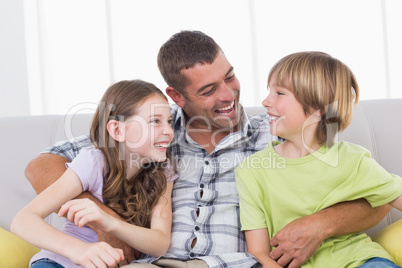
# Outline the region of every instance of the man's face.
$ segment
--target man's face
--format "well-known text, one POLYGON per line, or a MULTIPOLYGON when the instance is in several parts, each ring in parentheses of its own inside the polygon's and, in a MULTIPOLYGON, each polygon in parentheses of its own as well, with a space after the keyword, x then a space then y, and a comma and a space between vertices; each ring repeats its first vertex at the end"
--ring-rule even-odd
POLYGON ((193 127, 212 130, 232 131, 236 129, 240 119, 239 99, 240 93, 240 84, 234 73, 233 67, 229 63, 224 54, 220 52, 212 64, 197 64, 191 68, 182 70, 182 74, 190 81, 189 85, 185 88, 184 104, 182 107, 187 117, 187 123, 193 127))

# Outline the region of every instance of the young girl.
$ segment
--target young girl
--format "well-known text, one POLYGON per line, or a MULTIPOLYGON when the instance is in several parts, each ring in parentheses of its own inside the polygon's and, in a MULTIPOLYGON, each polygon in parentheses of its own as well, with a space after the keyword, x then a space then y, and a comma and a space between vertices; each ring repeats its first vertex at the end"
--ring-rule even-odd
MULTIPOLYGON (((281 267, 276 261, 270 258, 270 239, 288 223, 304 216, 309 215, 340 202, 364 198, 374 207, 389 203, 398 209, 402 209, 402 179, 389 174, 370 157, 370 153, 362 147, 346 142, 335 142, 336 133, 345 129, 351 123, 353 104, 358 102, 359 90, 358 85, 353 74, 345 64, 327 54, 319 52, 302 52, 289 55, 279 61, 270 72, 268 78, 269 95, 263 102, 263 106, 267 108, 271 134, 284 138, 285 142, 273 142, 265 149, 245 159, 236 170, 236 178, 239 192, 242 229, 245 233, 249 252, 256 256, 264 267, 281 267)), ((355 267, 377 261, 386 267, 399 267, 392 263, 390 255, 364 233, 357 233, 349 235, 328 238, 315 253, 302 267, 355 267)))
POLYGON ((68 169, 54 184, 40 194, 16 215, 11 226, 12 231, 29 242, 43 249, 42 251, 33 257, 31 267, 45 267, 45 263, 51 263, 49 267, 76 267, 74 264, 86 267, 115 267, 124 257, 121 249, 112 248, 109 244, 97 241, 97 234, 89 227, 96 227, 105 232, 109 232, 139 251, 156 257, 164 255, 169 246, 172 216, 171 205, 171 194, 173 182, 177 177, 166 155, 167 148, 173 138, 170 108, 164 94, 152 84, 138 80, 119 82, 109 87, 99 105, 93 119, 90 131, 90 137, 95 147, 82 151, 71 163, 67 164, 68 169), (88 191, 117 213, 123 220, 118 219, 105 213, 88 199, 70 200, 84 191, 88 191), (45 222, 44 218, 61 207, 58 215, 67 217, 62 233, 45 222))

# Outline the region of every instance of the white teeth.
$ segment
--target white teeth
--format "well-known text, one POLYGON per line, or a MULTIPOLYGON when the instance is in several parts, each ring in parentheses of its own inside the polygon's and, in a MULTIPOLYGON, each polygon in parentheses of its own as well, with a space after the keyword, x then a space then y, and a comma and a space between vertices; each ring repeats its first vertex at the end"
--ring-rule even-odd
POLYGON ((166 143, 161 143, 157 144, 155 144, 153 145, 157 148, 167 148, 168 146, 168 144, 166 143))
POLYGON ((266 116, 270 122, 275 121, 280 119, 280 117, 278 116, 268 115, 266 116))
POLYGON ((229 106, 221 108, 220 110, 219 108, 219 111, 223 111, 227 110, 232 109, 234 105, 234 100, 229 106))

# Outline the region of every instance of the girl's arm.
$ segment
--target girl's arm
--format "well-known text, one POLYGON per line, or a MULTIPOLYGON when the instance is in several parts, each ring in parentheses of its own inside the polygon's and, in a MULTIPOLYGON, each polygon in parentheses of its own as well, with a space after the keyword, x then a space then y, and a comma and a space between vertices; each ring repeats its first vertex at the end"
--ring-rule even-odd
POLYGON ((98 208, 94 203, 89 200, 72 200, 66 203, 60 210, 59 215, 67 214, 67 218, 78 226, 81 227, 85 225, 98 228, 105 232, 109 232, 113 235, 122 240, 137 250, 141 252, 155 257, 159 257, 166 254, 170 244, 170 240, 172 219, 171 194, 173 186, 173 182, 168 182, 166 191, 159 199, 151 215, 151 224, 150 228, 141 227, 122 221, 108 215, 98 208))
MULTIPOLYGON (((44 153, 37 156, 37 157, 30 161, 25 170, 25 175, 35 190, 37 194, 39 194, 48 187, 60 178, 62 174, 66 171, 66 163, 70 161, 63 156, 50 153, 44 153)), ((133 253, 133 249, 125 243, 108 233, 103 232, 96 228, 91 228, 97 233, 98 241, 104 241, 114 247, 123 249, 125 256, 125 260, 119 265, 130 263, 134 258, 133 253)), ((88 198, 97 204, 104 212, 118 218, 120 218, 114 211, 102 203, 102 202, 87 191, 80 193, 78 196, 74 197, 79 199, 88 198)), ((56 214, 60 208, 59 206, 56 210, 56 214)))
POLYGON ((106 263, 113 265, 117 263, 123 258, 121 250, 114 249, 105 243, 98 243, 92 244, 86 243, 76 238, 66 234, 47 223, 44 219, 46 217, 59 208, 62 204, 81 193, 83 189, 80 180, 73 170, 67 168, 67 171, 54 183, 43 191, 14 217, 11 227, 11 231, 31 243, 39 247, 69 258, 75 263, 83 265, 87 267, 89 263, 106 263))
POLYGON ((269 235, 267 229, 258 229, 252 230, 245 231, 245 235, 247 244, 248 252, 255 256, 259 261, 262 265, 263 268, 274 267, 282 267, 274 260, 269 256, 270 250, 270 240, 269 235))

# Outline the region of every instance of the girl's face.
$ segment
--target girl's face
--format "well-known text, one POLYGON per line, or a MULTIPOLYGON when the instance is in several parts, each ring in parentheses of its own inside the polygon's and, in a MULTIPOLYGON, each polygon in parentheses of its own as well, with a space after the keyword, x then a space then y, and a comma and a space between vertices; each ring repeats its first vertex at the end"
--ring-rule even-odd
POLYGON ((155 94, 147 99, 141 106, 137 108, 137 113, 124 121, 125 127, 125 155, 128 166, 135 164, 140 166, 146 163, 153 162, 161 162, 166 160, 166 151, 174 136, 171 124, 172 122, 172 117, 169 104, 162 96, 155 94))
POLYGON ((262 104, 267 110, 269 121, 271 134, 277 136, 287 139, 298 138, 301 136, 303 130, 303 126, 306 121, 307 117, 304 112, 303 108, 301 104, 290 90, 280 87, 276 83, 276 81, 273 77, 268 87, 269 93, 267 97, 263 100, 262 104))

